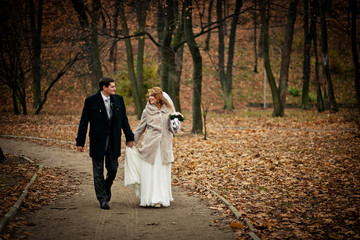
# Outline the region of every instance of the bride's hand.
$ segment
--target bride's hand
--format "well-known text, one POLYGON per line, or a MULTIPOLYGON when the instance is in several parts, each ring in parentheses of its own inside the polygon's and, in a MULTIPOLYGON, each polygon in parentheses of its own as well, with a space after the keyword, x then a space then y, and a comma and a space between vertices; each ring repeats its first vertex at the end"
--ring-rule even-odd
POLYGON ((126 142, 126 146, 132 148, 134 145, 134 141, 128 141, 130 142, 126 142))

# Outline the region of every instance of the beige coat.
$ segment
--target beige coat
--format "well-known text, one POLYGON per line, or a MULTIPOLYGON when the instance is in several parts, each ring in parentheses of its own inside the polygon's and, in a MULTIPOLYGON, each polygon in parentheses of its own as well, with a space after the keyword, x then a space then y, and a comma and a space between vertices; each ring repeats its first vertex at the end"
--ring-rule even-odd
POLYGON ((172 112, 172 110, 163 105, 160 110, 155 106, 148 103, 143 111, 140 122, 134 133, 135 137, 134 139, 136 144, 140 141, 141 135, 146 131, 145 135, 141 142, 141 147, 140 145, 139 151, 145 161, 153 164, 155 160, 156 151, 158 146, 160 145, 163 165, 174 161, 172 143, 173 134, 169 130, 169 116, 172 112))

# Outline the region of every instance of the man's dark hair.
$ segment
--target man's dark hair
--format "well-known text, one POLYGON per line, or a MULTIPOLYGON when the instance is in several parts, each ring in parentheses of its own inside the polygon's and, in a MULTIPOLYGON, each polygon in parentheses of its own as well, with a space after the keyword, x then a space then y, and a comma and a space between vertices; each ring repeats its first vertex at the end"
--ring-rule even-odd
POLYGON ((114 79, 104 76, 106 77, 102 77, 99 81, 99 85, 100 91, 103 90, 103 86, 109 87, 109 86, 111 82, 115 82, 114 79))

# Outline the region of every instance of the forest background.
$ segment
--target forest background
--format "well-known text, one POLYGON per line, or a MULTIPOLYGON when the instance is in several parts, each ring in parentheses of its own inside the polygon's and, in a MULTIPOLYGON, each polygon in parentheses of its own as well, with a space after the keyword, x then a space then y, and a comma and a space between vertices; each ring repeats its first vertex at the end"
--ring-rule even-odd
MULTIPOLYGON (((199 186, 204 186, 218 191, 233 203, 243 216, 249 216, 264 238, 318 238, 338 237, 359 238, 359 142, 358 133, 360 97, 358 51, 359 44, 358 17, 359 3, 354 0, 340 0, 242 1, 236 0, 180 1, 80 0, 58 1, 1 1, 1 87, 0 92, 2 136, 21 136, 32 141, 43 142, 73 149, 72 143, 76 136, 78 122, 85 97, 97 91, 97 81, 103 76, 111 76, 116 80, 118 94, 124 96, 132 127, 136 126, 145 102, 146 88, 160 86, 173 97, 177 109, 185 115, 182 132, 173 141, 178 162, 173 166, 174 184, 185 186, 211 201, 215 209, 232 217, 230 211, 199 186), (340 199, 346 192, 349 197, 340 199)), ((236 235, 242 236, 242 227, 236 235)))

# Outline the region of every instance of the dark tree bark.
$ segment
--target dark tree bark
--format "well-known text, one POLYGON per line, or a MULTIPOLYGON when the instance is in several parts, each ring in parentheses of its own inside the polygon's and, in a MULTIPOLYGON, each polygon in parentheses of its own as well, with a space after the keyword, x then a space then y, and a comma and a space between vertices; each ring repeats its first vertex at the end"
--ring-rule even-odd
POLYGON ((302 109, 308 109, 309 107, 309 95, 310 73, 310 58, 311 42, 312 38, 311 33, 309 30, 309 0, 304 0, 304 15, 303 19, 304 37, 304 48, 303 73, 303 77, 302 98, 302 109))
POLYGON ((197 44, 194 36, 192 24, 192 0, 184 0, 185 14, 185 25, 184 29, 185 33, 185 38, 193 59, 193 85, 192 108, 192 114, 193 120, 192 133, 197 134, 202 134, 202 130, 203 126, 202 122, 201 105, 201 99, 202 77, 202 58, 197 44))
POLYGON ((219 23, 219 51, 218 49, 219 55, 219 76, 223 92, 224 108, 227 109, 234 109, 233 103, 232 88, 232 73, 234 53, 235 40, 236 36, 237 22, 240 14, 240 10, 242 6, 242 0, 237 0, 236 3, 235 12, 232 20, 229 41, 228 57, 227 66, 225 72, 224 54, 225 56, 224 29, 224 21, 222 21, 223 17, 222 12, 223 0, 217 0, 217 19, 219 23))
POLYGON ((271 91, 272 95, 273 103, 274 107, 273 116, 281 116, 280 96, 279 91, 276 85, 276 81, 275 80, 272 72, 270 60, 269 45, 269 12, 268 14, 270 2, 269 4, 268 0, 260 0, 259 2, 261 18, 261 31, 263 34, 262 45, 263 43, 263 50, 264 66, 271 91))
POLYGON ((360 113, 360 69, 358 56, 357 43, 357 27, 356 23, 357 11, 356 0, 349 0, 349 4, 351 12, 351 36, 352 50, 352 54, 355 71, 355 85, 357 101, 357 103, 360 113))
POLYGON ((169 68, 175 68, 174 56, 174 52, 173 54, 171 46, 172 40, 172 36, 174 31, 176 19, 175 21, 175 0, 167 0, 164 9, 166 17, 165 18, 165 30, 161 46, 161 88, 166 92, 172 97, 173 97, 171 93, 174 93, 174 88, 170 84, 169 77, 169 73, 175 71, 169 68))
POLYGON ((118 33, 118 25, 120 5, 119 1, 115 1, 115 10, 113 18, 113 23, 114 27, 113 29, 114 39, 111 48, 110 47, 109 61, 112 62, 113 66, 113 71, 116 72, 117 70, 117 45, 118 39, 117 39, 119 34, 118 33))
MULTIPOLYGON (((212 8, 214 0, 210 0, 209 2, 208 13, 208 25, 209 27, 212 23, 212 8)), ((210 47, 210 41, 211 35, 211 31, 209 31, 206 37, 205 44, 205 50, 208 51, 209 51, 210 47)))
MULTIPOLYGON (((171 52, 171 63, 175 66, 170 68, 169 77, 170 88, 171 92, 170 93, 177 111, 181 111, 180 98, 179 99, 180 89, 180 83, 183 63, 184 35, 184 20, 185 10, 184 4, 180 15, 176 13, 177 17, 177 29, 173 38, 171 46, 172 51, 171 52)), ((178 6, 175 7, 175 13, 179 12, 178 11, 178 6)))
POLYGON ((84 43, 83 50, 86 55, 92 89, 92 94, 99 90, 98 83, 99 79, 103 76, 100 59, 98 39, 98 30, 99 18, 101 6, 100 0, 92 0, 92 10, 90 11, 81 0, 72 0, 72 3, 77 15, 81 28, 82 28, 81 39, 84 43))
POLYGON ((232 20, 231 25, 229 40, 228 59, 227 63, 226 76, 226 86, 225 88, 227 92, 226 103, 226 108, 229 109, 233 109, 234 107, 233 103, 232 84, 232 78, 233 64, 236 35, 237 27, 237 23, 239 18, 240 12, 240 10, 243 4, 243 0, 236 0, 236 4, 234 12, 234 15, 232 20))
POLYGON ((280 74, 279 89, 280 95, 280 103, 281 111, 279 116, 284 116, 284 112, 287 92, 288 90, 288 80, 289 70, 291 55, 291 48, 293 39, 294 31, 294 26, 296 18, 297 7, 298 3, 299 0, 291 0, 288 11, 287 21, 286 28, 284 43, 283 47, 282 48, 281 65, 280 74))
POLYGON ((41 99, 41 38, 42 26, 43 10, 43 6, 44 0, 39 0, 37 6, 37 10, 35 5, 34 0, 28 0, 29 7, 29 11, 30 24, 32 44, 31 45, 32 52, 31 57, 32 70, 33 80, 33 92, 34 102, 33 107, 36 108, 39 106, 41 99))
POLYGON ((173 99, 176 110, 177 111, 181 112, 180 95, 180 83, 183 65, 183 55, 184 45, 181 45, 178 49, 176 53, 176 62, 175 60, 176 65, 175 82, 175 95, 174 99, 173 99))
POLYGON ((27 115, 26 92, 26 87, 27 89, 25 71, 29 72, 31 68, 30 64, 27 65, 31 49, 29 46, 29 39, 26 38, 26 21, 28 12, 25 7, 18 4, 8 4, 3 6, 3 13, 0 17, 0 66, 1 64, 0 73, 0 82, 8 86, 11 90, 12 102, 14 114, 20 114, 19 102, 21 105, 23 114, 27 115))
MULTIPOLYGON (((165 17, 164 6, 161 0, 156 3, 158 3, 157 28, 158 42, 161 43, 162 43, 164 37, 165 23, 165 17)), ((159 58, 161 63, 161 47, 158 48, 159 54, 159 58)))
MULTIPOLYGON (((140 109, 144 109, 145 108, 146 102, 145 96, 146 94, 145 90, 143 73, 144 71, 143 64, 144 66, 144 55, 145 39, 145 35, 143 35, 138 37, 138 49, 137 56, 136 77, 137 85, 139 96, 140 109)), ((148 8, 149 4, 149 0, 140 0, 139 2, 138 0, 136 7, 138 26, 138 32, 141 33, 145 32, 145 27, 148 8)))
POLYGON ((258 73, 258 58, 257 41, 257 1, 259 0, 254 0, 254 9, 253 13, 254 29, 254 62, 254 72, 257 73, 258 73))
POLYGON ((329 110, 333 111, 338 112, 339 109, 335 98, 330 71, 329 59, 328 52, 328 42, 327 31, 326 12, 327 8, 326 4, 329 3, 325 0, 319 0, 320 23, 321 25, 321 43, 322 48, 321 49, 322 63, 323 73, 325 77, 325 82, 327 99, 329 104, 329 110))
POLYGON ((132 95, 134 102, 137 118, 140 119, 142 114, 143 108, 141 104, 141 98, 142 98, 139 93, 137 80, 135 72, 134 61, 133 51, 131 43, 131 39, 129 37, 130 35, 125 15, 124 6, 124 2, 121 0, 116 0, 120 2, 120 9, 119 14, 122 24, 122 34, 126 37, 125 40, 126 52, 127 58, 128 74, 130 81, 131 85, 132 95))
POLYGON ((315 79, 317 91, 317 104, 318 112, 322 112, 325 110, 324 101, 322 94, 321 85, 320 83, 319 70, 318 49, 317 44, 317 18, 318 4, 318 0, 312 0, 311 3, 312 6, 310 11, 311 15, 311 33, 313 42, 315 58, 315 79))

